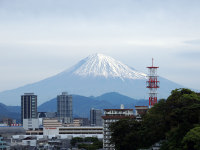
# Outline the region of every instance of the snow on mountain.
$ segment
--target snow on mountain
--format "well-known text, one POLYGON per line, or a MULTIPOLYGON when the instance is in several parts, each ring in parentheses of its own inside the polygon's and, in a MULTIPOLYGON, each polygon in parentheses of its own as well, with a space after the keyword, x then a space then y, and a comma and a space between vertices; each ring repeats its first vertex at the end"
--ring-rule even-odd
POLYGON ((96 77, 98 76, 108 78, 110 77, 124 79, 146 79, 147 75, 145 74, 132 69, 126 65, 116 60, 111 57, 101 54, 96 53, 96 54, 91 55, 81 61, 74 67, 68 70, 71 72, 71 73, 76 75, 85 77, 88 76, 92 76, 96 77))
MULTIPOLYGON (((8 105, 20 105, 20 96, 26 93, 35 93, 38 97, 38 105, 43 103, 55 97, 62 92, 65 91, 71 94, 74 94, 86 96, 98 96, 110 92, 117 92, 124 95, 128 96, 132 98, 141 99, 148 99, 148 91, 146 88, 146 74, 139 72, 108 56, 101 54, 94 54, 82 60, 72 67, 54 76, 45 79, 35 83, 26 85, 15 89, 6 91, 0 92, 0 101, 8 105)), ((160 86, 158 98, 166 98, 170 93, 172 89, 184 87, 164 78, 160 77, 159 76, 160 86)))

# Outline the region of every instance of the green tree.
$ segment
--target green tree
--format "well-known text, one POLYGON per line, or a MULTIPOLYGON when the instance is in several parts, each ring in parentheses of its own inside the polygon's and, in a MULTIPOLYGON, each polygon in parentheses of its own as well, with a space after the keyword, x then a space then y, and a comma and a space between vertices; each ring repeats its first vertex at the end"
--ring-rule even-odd
POLYGON ((111 138, 110 142, 114 144, 115 144, 115 148, 120 150, 121 149, 132 150, 137 148, 141 146, 140 143, 141 139, 142 141, 142 136, 139 135, 143 135, 139 132, 141 132, 143 127, 141 122, 135 121, 136 120, 125 118, 127 119, 123 119, 110 125, 109 129, 111 130, 112 134, 111 133, 111 138), (130 144, 133 143, 134 141, 134 144, 130 144))
POLYGON ((103 147, 103 142, 98 139, 99 138, 93 137, 88 137, 84 138, 76 137, 74 138, 72 138, 70 143, 71 143, 72 146, 75 146, 77 143, 78 148, 83 148, 87 150, 94 150, 99 149, 103 147))
POLYGON ((192 129, 184 136, 184 137, 182 141, 183 145, 183 148, 186 150, 200 150, 200 127, 196 127, 192 129))
POLYGON ((115 144, 116 149, 119 150, 123 149, 132 150, 141 148, 145 148, 149 147, 159 141, 164 141, 161 150, 182 150, 186 144, 186 140, 183 139, 189 131, 197 125, 200 125, 200 94, 192 91, 188 89, 176 89, 171 92, 171 94, 166 100, 162 99, 156 104, 143 116, 142 121, 139 122, 134 120, 128 119, 121 120, 112 124, 110 127, 112 134, 111 143, 115 144))
POLYGON ((167 106, 168 110, 166 114, 166 119, 165 126, 167 127, 166 134, 166 140, 162 147, 162 149, 175 150, 181 150, 183 149, 182 140, 183 138, 189 130, 193 128, 195 125, 200 123, 200 99, 199 95, 192 91, 188 89, 175 89, 177 90, 173 90, 171 95, 170 95, 166 101, 167 106))
POLYGON ((71 139, 70 144, 73 146, 75 146, 77 142, 83 142, 85 140, 83 138, 79 137, 75 137, 71 139))
POLYGON ((97 137, 87 137, 83 139, 85 140, 83 141, 88 142, 94 142, 99 141, 97 137))

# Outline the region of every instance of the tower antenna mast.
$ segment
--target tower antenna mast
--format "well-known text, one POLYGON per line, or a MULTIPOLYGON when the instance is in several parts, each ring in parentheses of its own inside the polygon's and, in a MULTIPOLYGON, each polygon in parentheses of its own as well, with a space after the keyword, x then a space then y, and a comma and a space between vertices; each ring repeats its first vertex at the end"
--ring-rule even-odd
POLYGON ((146 87, 149 89, 149 105, 150 109, 156 102, 157 104, 157 90, 159 87, 159 83, 160 83, 157 78, 158 78, 157 73, 157 69, 160 67, 157 67, 153 66, 153 62, 154 60, 152 57, 152 65, 151 67, 147 67, 149 72, 148 75, 148 80, 146 81, 147 85, 146 87))

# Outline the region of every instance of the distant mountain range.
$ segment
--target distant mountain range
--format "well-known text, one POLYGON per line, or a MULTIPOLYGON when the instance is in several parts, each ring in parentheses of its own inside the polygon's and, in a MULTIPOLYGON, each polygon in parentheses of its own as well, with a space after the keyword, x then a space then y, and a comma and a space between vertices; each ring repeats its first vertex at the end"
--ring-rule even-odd
MULTIPOLYGON (((100 96, 96 97, 88 97, 77 95, 72 95, 73 101, 73 113, 74 117, 89 117, 89 112, 91 108, 99 109, 114 108, 120 108, 120 104, 124 104, 125 108, 130 108, 134 109, 134 106, 137 105, 148 105, 148 100, 139 100, 133 99, 129 97, 115 92, 110 92, 112 93, 106 93, 100 96)), ((20 120, 20 106, 7 106, 3 104, 0 104, 0 114, 1 114, 0 118, 8 117, 10 118, 14 118, 18 120, 20 120)), ((54 98, 44 103, 38 107, 38 112, 56 112, 57 110, 57 105, 56 98, 54 98)))
MULTIPOLYGON (((65 91, 71 94, 82 95, 87 97, 92 95, 96 96, 100 95, 104 93, 113 92, 118 92, 124 95, 137 99, 143 99, 148 97, 147 95, 148 91, 146 88, 147 75, 128 66, 108 56, 101 54, 94 54, 82 60, 75 65, 68 69, 56 75, 38 82, 21 87, 11 90, 0 92, 0 101, 8 105, 15 105, 20 104, 20 96, 27 92, 34 92, 38 97, 38 103, 41 104, 55 97, 65 91)), ((184 87, 180 85, 159 76, 160 86, 158 98, 166 98, 170 93, 172 89, 184 87)))
POLYGON ((8 118, 17 119, 15 120, 20 121, 21 116, 20 115, 20 107, 18 106, 7 106, 1 103, 0 104, 0 120, 4 118, 8 118))
MULTIPOLYGON (((73 112, 74 116, 85 117, 89 117, 89 112, 91 108, 100 109, 116 108, 120 108, 120 104, 124 104, 125 108, 130 108, 134 109, 134 106, 137 105, 143 105, 147 106, 148 104, 148 100, 137 100, 115 92, 110 92, 112 93, 107 93, 97 97, 88 97, 77 95, 72 95, 73 99, 73 112)), ((56 112, 57 110, 56 106, 57 108, 56 98, 55 98, 44 103, 38 107, 38 111, 52 112, 56 112)))

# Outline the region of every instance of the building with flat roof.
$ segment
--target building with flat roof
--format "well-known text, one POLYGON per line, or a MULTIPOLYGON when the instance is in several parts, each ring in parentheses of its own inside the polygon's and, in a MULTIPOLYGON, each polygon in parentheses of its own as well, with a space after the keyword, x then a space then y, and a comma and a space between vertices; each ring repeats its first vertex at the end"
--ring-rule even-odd
POLYGON ((103 125, 102 122, 102 114, 103 116, 102 111, 103 110, 97 109, 92 108, 90 111, 90 122, 91 126, 102 126, 103 125))
POLYGON ((0 150, 5 150, 10 149, 10 146, 8 146, 6 141, 3 141, 3 137, 0 136, 0 150))
POLYGON ((114 150, 114 145, 112 144, 110 144, 111 133, 109 129, 110 124, 124 118, 135 118, 135 116, 133 114, 133 109, 124 109, 123 105, 122 107, 121 105, 121 109, 104 109, 104 116, 102 116, 103 120, 103 148, 107 150, 114 150))
POLYGON ((37 95, 34 95, 34 93, 24 93, 24 95, 21 95, 21 121, 23 125, 23 119, 36 119, 37 117, 37 95))
POLYGON ((61 121, 60 123, 56 118, 46 118, 44 119, 43 120, 43 135, 58 135, 59 133, 58 127, 61 127, 62 125, 61 121))
POLYGON ((147 110, 148 112, 149 107, 147 106, 135 106, 136 114, 136 116, 141 115, 139 116, 146 114, 147 110))
MULTIPOLYGON (((27 137, 29 135, 34 135, 38 137, 39 138, 46 137, 50 138, 55 137, 66 138, 70 139, 74 137, 96 137, 102 139, 103 137, 103 127, 101 126, 86 126, 72 127, 68 127, 60 126, 57 124, 58 125, 49 125, 43 128, 43 130, 27 130, 26 133, 27 136, 24 135, 24 137, 27 137)), ((55 122, 53 123, 55 124, 55 122)))
POLYGON ((33 118, 29 119, 23 119, 23 128, 26 130, 34 130, 39 128, 39 119, 37 118, 33 118))
POLYGON ((62 94, 57 96, 57 116, 60 122, 65 123, 71 123, 73 122, 72 111, 72 96, 67 94, 67 92, 62 92, 62 94))
POLYGON ((90 126, 90 122, 88 118, 74 118, 73 121, 74 125, 76 120, 76 122, 79 122, 80 126, 90 126))

